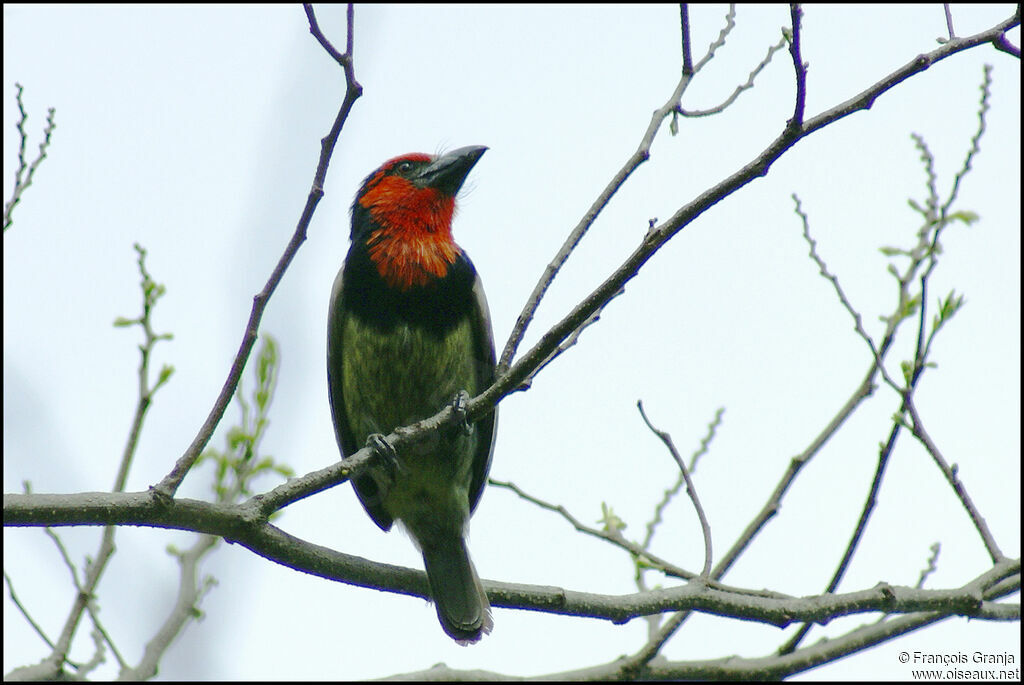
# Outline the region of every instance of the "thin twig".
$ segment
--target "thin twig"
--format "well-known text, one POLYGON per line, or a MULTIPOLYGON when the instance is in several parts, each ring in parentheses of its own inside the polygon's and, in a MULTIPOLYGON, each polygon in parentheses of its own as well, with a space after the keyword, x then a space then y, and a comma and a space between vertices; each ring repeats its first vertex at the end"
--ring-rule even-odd
MULTIPOLYGON (((665 444, 678 466, 699 519, 703 536, 705 549, 705 560, 700 579, 705 582, 711 581, 713 553, 710 527, 687 468, 679 454, 669 433, 659 430, 652 424, 643 408, 642 401, 637 401, 637 407, 648 428, 665 444)), ((653 631, 653 635, 647 642, 630 660, 630 669, 636 669, 647 665, 660 651, 663 646, 678 629, 691 612, 685 610, 676 612, 660 629, 653 631)), ((720 411, 716 416, 716 421, 721 415, 720 411)))
POLYGON ((928 559, 926 568, 921 571, 917 584, 914 586, 919 589, 923 589, 926 581, 929 576, 937 570, 937 564, 941 549, 941 543, 936 542, 931 545, 930 549, 931 553, 928 559))
MULTIPOLYGON (((94 626, 94 631, 110 649, 118 663, 122 668, 127 664, 105 627, 99 619, 94 606, 95 602, 90 599, 86 604, 86 609, 94 626)), ((80 595, 85 592, 79 580, 77 570, 61 539, 51 527, 45 527, 44 532, 53 541, 70 573, 73 586, 80 595)), ((89 664, 77 668, 78 675, 83 676, 87 673, 89 664)), ((97 654, 93 661, 99 660, 102 654, 97 654)), ((98 651, 103 646, 98 644, 98 651)))
MULTIPOLYGON (((467 420, 473 421, 491 410, 501 398, 517 389, 524 378, 585 320, 639 273, 645 263, 669 240, 722 199, 756 179, 766 175, 776 160, 799 141, 827 126, 858 111, 870 108, 877 99, 905 80, 925 71, 938 62, 971 47, 991 42, 998 34, 1020 23, 1014 16, 987 30, 966 38, 959 38, 928 53, 918 55, 909 62, 852 98, 804 122, 798 130, 788 124, 776 139, 740 170, 680 208, 666 221, 646 233, 641 243, 612 274, 560 321, 541 337, 539 342, 511 366, 506 366, 514 353, 541 296, 574 244, 590 224, 597 213, 648 154, 649 143, 663 119, 671 113, 688 82, 683 78, 666 106, 656 112, 640 147, 627 164, 615 177, 596 202, 549 267, 516 324, 504 351, 495 382, 483 393, 471 400, 467 408, 467 420)), ((448 414, 445 408, 437 417, 448 414)))
POLYGON ((950 465, 945 458, 926 430, 909 392, 905 401, 905 409, 911 420, 909 426, 912 434, 920 441, 934 461, 956 494, 978 532, 993 562, 997 563, 1005 557, 989 528, 984 518, 977 509, 958 476, 956 464, 950 465))
MULTIPOLYGON (((907 318, 901 314, 906 308, 907 297, 906 293, 907 285, 924 261, 924 255, 918 250, 918 258, 911 261, 906 274, 899 279, 898 301, 892 316, 886 317, 887 326, 882 347, 877 351, 873 343, 860 326, 860 316, 846 298, 838 282, 838 278, 831 274, 815 249, 816 244, 810 237, 807 219, 797 200, 797 212, 803 220, 805 236, 811 246, 811 255, 819 267, 822 276, 831 281, 843 305, 851 314, 856 322, 858 334, 867 341, 873 355, 872 373, 878 372, 888 379, 883 363, 886 350, 893 340, 899 326, 907 318)), ((880 450, 875 472, 859 518, 842 557, 827 587, 826 592, 833 592, 843 577, 859 545, 875 507, 888 462, 899 435, 902 424, 894 421, 887 439, 880 450)), ((811 630, 811 624, 805 624, 788 640, 778 650, 780 654, 791 654, 811 630)))
MULTIPOLYGON (((895 332, 895 326, 907 318, 907 286, 918 272, 920 295, 916 298, 918 323, 913 363, 905 377, 906 387, 898 387, 886 374, 873 344, 861 328, 859 318, 841 290, 836 277, 830 274, 814 248, 814 241, 810 239, 806 217, 797 204, 797 210, 804 222, 805 236, 811 246, 811 253, 823 275, 832 281, 843 304, 854 316, 859 334, 868 341, 878 366, 889 383, 898 389, 901 397, 901 405, 880 454, 874 477, 860 516, 841 560, 825 592, 834 592, 845 574, 864 534, 877 502, 877 497, 887 466, 901 429, 906 425, 900 417, 913 410, 913 394, 926 366, 934 335, 962 303, 962 297, 937 318, 930 335, 927 331, 928 283, 938 263, 939 240, 943 230, 948 224, 947 214, 962 179, 970 169, 970 163, 979 148, 979 140, 985 129, 984 115, 987 110, 990 80, 987 68, 984 77, 978 130, 971 140, 971 146, 963 166, 957 175, 948 201, 940 207, 937 189, 937 176, 934 170, 934 158, 922 137, 917 134, 913 136, 925 166, 928 194, 924 214, 926 222, 919 234, 918 247, 904 253, 912 257, 906 272, 899 277, 899 300, 895 313, 888 318, 887 337, 895 332)), ((915 435, 925 446, 950 483, 975 525, 994 563, 1003 558, 1001 551, 966 491, 928 436, 915 411, 910 426, 912 431, 915 424, 921 429, 915 435)), ((780 648, 780 653, 791 653, 808 633, 812 625, 806 624, 780 648)))
MULTIPOLYGON (((338 138, 355 102, 362 95, 362 88, 355 78, 352 49, 354 44, 353 33, 354 10, 352 4, 348 4, 347 52, 338 58, 335 51, 327 50, 343 67, 346 79, 345 96, 330 132, 321 140, 321 152, 310 192, 294 233, 263 289, 256 295, 240 346, 220 392, 206 420, 190 445, 167 476, 151 489, 154 494, 164 499, 173 497, 181 483, 211 438, 233 396, 245 365, 258 336, 259 327, 265 308, 306 236, 308 227, 316 208, 324 194, 323 188, 329 166, 338 138)), ((311 31, 315 36, 319 33, 318 25, 314 31, 315 19, 312 7, 306 4, 305 9, 308 18, 312 16, 311 31)))
MULTIPOLYGON (((712 43, 708 53, 690 73, 685 70, 668 101, 655 111, 637 149, 619 170, 593 203, 580 221, 570 232, 559 251, 545 269, 515 323, 501 355, 496 372, 499 377, 506 374, 541 301, 557 274, 607 204, 634 171, 649 158, 653 141, 665 119, 675 112, 685 90, 692 78, 710 58, 718 44, 712 43)), ((719 36, 720 44, 724 44, 725 36, 734 24, 735 6, 730 4, 726 27, 719 36)), ((621 290, 621 286, 607 296, 609 300, 621 290)), ((580 319, 580 323, 586 320, 594 311, 590 311, 580 319)), ((606 305, 606 300, 599 307, 606 305)))
POLYGON ((15 177, 15 182, 11 198, 5 206, 3 231, 6 231, 13 223, 13 210, 19 203, 23 194, 31 185, 38 167, 47 156, 47 151, 51 142, 52 134, 56 127, 55 120, 55 108, 48 108, 47 124, 43 132, 43 140, 39 146, 39 152, 36 158, 30 163, 26 164, 25 151, 27 136, 25 125, 28 117, 22 101, 23 87, 20 83, 14 83, 17 90, 16 100, 20 114, 19 120, 16 126, 20 137, 18 157, 19 164, 15 177))
POLYGON ((348 24, 349 30, 348 34, 347 53, 340 53, 326 37, 320 28, 317 20, 312 5, 307 3, 303 5, 304 10, 309 24, 309 31, 316 39, 320 44, 337 63, 344 68, 348 66, 352 57, 352 36, 351 32, 353 7, 351 3, 347 6, 348 24))
POLYGON ((700 523, 704 541, 705 553, 705 560, 701 576, 705 580, 710 578, 713 556, 710 526, 686 466, 679 454, 669 433, 657 429, 650 421, 643 408, 642 401, 638 400, 637 407, 644 421, 650 430, 663 442, 677 464, 686 483, 687 493, 694 505, 700 523))
MULTIPOLYGON (((266 333, 251 374, 257 379, 253 393, 255 412, 245 399, 241 382, 235 397, 241 412, 240 423, 231 431, 235 435, 226 439, 227 445, 222 462, 217 464, 214 489, 218 504, 235 504, 249 489, 249 480, 254 474, 257 463, 265 464, 267 460, 260 457, 259 446, 269 425, 268 412, 276 387, 278 366, 276 341, 266 333), (225 473, 233 474, 233 480, 225 486, 225 473)), ((148 680, 155 676, 160 662, 167 650, 189 621, 197 620, 200 616, 199 606, 202 599, 217 582, 208 576, 199 581, 199 566, 204 557, 217 546, 222 538, 209 534, 200 534, 192 546, 183 552, 176 549, 171 550, 179 564, 179 578, 177 595, 173 606, 158 629, 146 644, 142 658, 133 669, 123 664, 119 676, 121 680, 148 680)))
POLYGON ((801 53, 801 21, 803 12, 801 6, 793 2, 790 6, 791 22, 791 30, 790 51, 794 65, 796 84, 796 89, 794 113, 789 125, 795 128, 802 126, 804 120, 806 97, 806 86, 807 66, 803 61, 801 53))
MULTIPOLYGON (((866 531, 868 523, 877 503, 877 499, 886 471, 888 463, 900 433, 901 426, 897 421, 891 428, 888 438, 880 450, 875 472, 862 510, 843 555, 826 588, 825 593, 833 593, 841 581, 853 558, 866 531)), ((813 627, 811 623, 805 623, 796 633, 779 648, 778 654, 792 653, 813 627)))
POLYGON ((920 136, 915 137, 929 173, 929 208, 936 212, 934 233, 927 252, 928 266, 921 278, 921 310, 919 320, 919 334, 911 381, 902 393, 903 402, 902 409, 910 418, 909 427, 913 435, 922 443, 953 489, 975 526, 990 556, 994 563, 1003 558, 1003 554, 986 523, 956 474, 956 469, 948 464, 926 430, 914 403, 912 395, 913 386, 927 364, 932 344, 938 331, 963 303, 963 297, 955 298, 951 295, 947 300, 949 307, 940 307, 940 314, 935 317, 931 333, 925 338, 925 309, 927 305, 926 291, 927 281, 937 264, 939 251, 939 238, 943 230, 949 223, 949 211, 958 194, 962 182, 972 167, 972 161, 980 149, 980 141, 986 130, 986 113, 990 108, 989 101, 991 90, 991 66, 985 64, 983 72, 982 92, 978 114, 978 127, 970 140, 970 146, 963 164, 956 174, 946 202, 939 205, 933 168, 933 157, 920 136))
POLYGON ((983 81, 981 86, 982 96, 979 104, 978 119, 978 127, 970 142, 970 147, 963 164, 955 176, 952 187, 946 202, 942 204, 939 215, 943 218, 948 216, 949 210, 956 199, 958 195, 961 183, 966 175, 971 171, 973 158, 980 152, 980 141, 986 130, 986 115, 990 108, 990 102, 992 79, 992 66, 985 64, 983 68, 983 81))
MULTIPOLYGON (((641 547, 646 551, 650 546, 657 527, 661 522, 664 511, 685 482, 681 471, 676 483, 664 492, 662 498, 655 507, 651 520, 647 523, 645 537, 641 547)), ((721 420, 725 408, 719 408, 708 426, 706 434, 702 439, 698 448, 691 457, 689 468, 691 475, 695 470, 699 458, 708 451, 708 447, 715 436, 718 428, 721 424, 721 420)))
POLYGON ((683 61, 682 69, 684 75, 693 75, 693 70, 689 14, 689 8, 687 3, 680 3, 680 17, 681 45, 683 61))
POLYGON ((952 40, 956 37, 953 25, 950 6, 949 3, 943 3, 943 5, 948 35, 947 40, 952 40))
POLYGON ((42 628, 32 617, 19 599, 14 589, 13 582, 5 569, 3 572, 3 576, 7 584, 10 598, 18 610, 33 629, 40 637, 52 650, 55 646, 42 628))
POLYGON ((681 107, 677 107, 677 112, 684 117, 695 118, 710 116, 722 112, 735 102, 744 91, 753 88, 755 80, 760 73, 771 61, 775 53, 784 48, 786 44, 786 38, 782 37, 776 44, 769 47, 766 55, 756 67, 749 74, 746 82, 736 87, 732 93, 719 105, 704 110, 688 110, 681 107))
POLYGON ((145 417, 152 402, 153 394, 170 379, 174 367, 164 366, 155 384, 150 388, 149 362, 151 353, 156 343, 162 340, 171 340, 173 336, 169 334, 157 334, 153 331, 151 323, 151 313, 157 302, 165 293, 164 285, 154 282, 145 266, 147 251, 136 242, 134 248, 138 255, 137 263, 141 277, 140 288, 143 295, 142 312, 139 318, 131 320, 120 318, 114 322, 116 326, 138 325, 143 329, 144 341, 139 347, 140 353, 140 363, 137 375, 138 379, 138 401, 113 488, 115 492, 123 491, 137 447, 145 417))
POLYGON ((519 389, 524 390, 528 389, 532 384, 533 380, 544 368, 558 357, 576 344, 584 330, 594 324, 599 320, 604 309, 612 300, 625 292, 623 289, 616 293, 594 313, 584 321, 561 343, 521 382, 519 389))
POLYGON ((724 47, 728 36, 736 26, 736 7, 735 3, 730 3, 729 8, 725 17, 725 23, 718 35, 710 44, 705 54, 701 59, 694 67, 695 74, 701 71, 705 65, 709 63, 716 53, 718 49, 724 47))
POLYGON ((667 575, 689 580, 698 577, 698 574, 686 570, 673 564, 666 560, 648 552, 645 548, 627 539, 620 534, 616 534, 584 524, 563 506, 550 503, 526 492, 515 483, 497 480, 491 477, 488 482, 491 486, 508 489, 521 498, 541 508, 558 514, 579 532, 602 540, 627 551, 636 558, 667 575))
MULTIPOLYGON (((172 371, 167 366, 162 370, 156 385, 150 386, 149 360, 152 350, 156 343, 170 336, 154 334, 151 325, 151 314, 156 303, 164 293, 163 286, 153 281, 145 266, 146 251, 136 243, 134 247, 138 255, 138 266, 141 276, 140 289, 142 293, 142 312, 137 319, 118 318, 114 326, 138 325, 143 329, 145 338, 143 344, 139 346, 141 362, 138 371, 139 385, 139 397, 112 491, 116 493, 123 492, 129 470, 137 449, 138 440, 145 417, 152 402, 153 393, 168 380, 172 371)), ((117 658, 123 663, 121 656, 92 612, 91 606, 104 571, 115 550, 114 539, 117 526, 105 526, 96 555, 86 566, 80 587, 74 567, 64 553, 65 559, 72 571, 72 576, 78 590, 54 649, 42 662, 55 673, 60 672, 70 650, 72 640, 81 620, 84 611, 89 611, 97 628, 108 641, 117 658)), ((53 536, 62 552, 63 548, 58 538, 53 536)))
MULTIPOLYGON (((578 531, 616 546, 628 552, 644 563, 670 577, 677 577, 684 580, 693 580, 699 578, 700 574, 681 568, 650 552, 644 547, 623 537, 584 524, 563 506, 548 502, 526 492, 519 486, 514 483, 489 478, 488 485, 508 489, 521 498, 541 508, 558 514, 578 531)), ((783 593, 761 589, 752 589, 732 586, 709 579, 705 584, 710 588, 727 592, 760 597, 769 597, 779 599, 791 596, 783 593)))
POLYGON ((152 679, 157 673, 159 663, 167 649, 186 623, 199 617, 198 603, 213 582, 208 578, 201 588, 197 582, 198 568, 200 559, 218 544, 222 538, 210 535, 200 535, 198 540, 188 551, 178 554, 180 567, 178 592, 174 606, 152 638, 147 643, 139 663, 133 668, 122 667, 118 679, 142 681, 152 679))
POLYGON ((795 204, 795 213, 800 217, 803 228, 803 236, 809 247, 809 255, 818 267, 820 275, 831 283, 840 302, 853 319, 855 331, 867 344, 878 367, 884 370, 879 351, 876 347, 874 341, 864 328, 861 315, 849 300, 839 282, 838 277, 831 272, 823 259, 817 251, 817 243, 810 234, 809 217, 803 210, 801 200, 794 192, 791 196, 795 204))

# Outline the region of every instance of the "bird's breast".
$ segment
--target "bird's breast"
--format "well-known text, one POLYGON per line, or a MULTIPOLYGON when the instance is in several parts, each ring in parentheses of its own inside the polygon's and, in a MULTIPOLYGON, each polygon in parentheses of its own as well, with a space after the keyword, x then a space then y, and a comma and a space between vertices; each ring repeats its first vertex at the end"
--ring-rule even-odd
MULTIPOLYGON (((362 445, 371 433, 389 434, 393 429, 434 415, 462 389, 474 395, 478 392, 472 330, 467 317, 442 335, 405 323, 399 323, 387 331, 368 325, 349 315, 343 324, 343 392, 346 413, 357 444, 362 445)), ((435 516, 442 511, 448 511, 460 521, 468 516, 468 491, 477 436, 454 431, 442 431, 426 441, 400 453, 401 476, 384 499, 384 505, 392 516, 410 523, 427 515, 435 516)))
POLYGON ((475 348, 468 317, 441 334, 402 321, 385 330, 358 321, 357 316, 346 317, 343 328, 343 375, 345 406, 357 444, 362 444, 370 433, 386 434, 396 428, 433 415, 462 389, 473 395, 477 392, 475 348))

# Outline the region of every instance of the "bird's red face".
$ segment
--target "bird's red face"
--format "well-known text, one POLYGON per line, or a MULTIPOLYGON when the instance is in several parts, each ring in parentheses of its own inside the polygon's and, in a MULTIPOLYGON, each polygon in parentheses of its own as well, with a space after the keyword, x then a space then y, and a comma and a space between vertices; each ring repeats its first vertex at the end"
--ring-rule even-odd
POLYGON ((366 179, 356 199, 356 204, 367 212, 370 223, 366 230, 353 231, 353 239, 365 239, 370 256, 380 275, 388 285, 402 291, 429 284, 434 279, 443 278, 460 254, 460 249, 453 240, 451 227, 455 209, 455 197, 469 172, 486 149, 482 147, 463 148, 437 157, 421 153, 406 154, 388 161, 366 179))

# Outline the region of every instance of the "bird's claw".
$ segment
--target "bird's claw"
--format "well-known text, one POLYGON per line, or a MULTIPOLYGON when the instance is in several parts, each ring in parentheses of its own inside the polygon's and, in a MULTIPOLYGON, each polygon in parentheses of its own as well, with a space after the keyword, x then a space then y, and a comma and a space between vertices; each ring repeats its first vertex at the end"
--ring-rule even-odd
POLYGON ((381 471, 385 473, 391 482, 394 482, 397 473, 400 469, 400 465, 397 453, 393 445, 387 440, 385 436, 379 433, 372 433, 367 438, 366 446, 372 449, 378 457, 381 471))
POLYGON ((468 436, 472 434, 473 430, 472 426, 467 422, 467 409, 470 398, 469 393, 465 390, 460 390, 455 396, 452 401, 452 408, 455 418, 456 425, 462 434, 468 436))

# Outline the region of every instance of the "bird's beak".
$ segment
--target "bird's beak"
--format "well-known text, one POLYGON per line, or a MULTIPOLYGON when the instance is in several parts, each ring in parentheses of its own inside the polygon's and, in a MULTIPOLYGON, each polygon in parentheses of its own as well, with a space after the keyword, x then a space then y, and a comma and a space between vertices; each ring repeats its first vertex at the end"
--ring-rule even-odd
POLYGON ((467 146, 452 151, 438 157, 420 171, 415 180, 416 184, 421 187, 432 187, 450 196, 455 196, 463 184, 470 171, 488 148, 484 146, 467 146))

